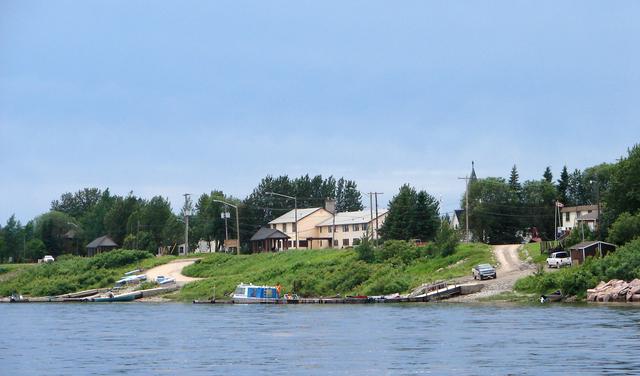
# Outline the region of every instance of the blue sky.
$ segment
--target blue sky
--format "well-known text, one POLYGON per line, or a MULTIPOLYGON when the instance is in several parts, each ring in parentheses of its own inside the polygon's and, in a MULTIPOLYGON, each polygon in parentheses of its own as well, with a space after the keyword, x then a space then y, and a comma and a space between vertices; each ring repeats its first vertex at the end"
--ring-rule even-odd
POLYGON ((49 209, 50 202, 62 193, 88 187, 110 188, 113 193, 168 197, 177 211, 184 192, 198 194, 216 189, 244 198, 265 175, 331 174, 356 180, 362 192, 383 191, 385 204, 405 181, 440 198, 445 212, 456 208, 465 186, 460 177, 468 173, 473 159, 479 176, 507 176, 512 165, 517 164, 522 180, 539 178, 548 164, 556 177, 565 163, 571 170, 617 160, 640 138, 640 3, 632 1, 469 1, 451 2, 409 1, 400 3, 369 1, 338 2, 156 1, 20 1, 1 1, 0 7, 0 224, 13 213, 24 222, 49 209))

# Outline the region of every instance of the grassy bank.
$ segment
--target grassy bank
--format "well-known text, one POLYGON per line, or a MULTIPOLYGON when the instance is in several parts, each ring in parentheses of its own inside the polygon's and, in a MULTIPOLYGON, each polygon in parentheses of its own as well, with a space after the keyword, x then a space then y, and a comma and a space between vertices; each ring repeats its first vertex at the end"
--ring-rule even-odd
POLYGON ((601 281, 608 281, 612 279, 619 279, 629 281, 640 277, 640 239, 636 239, 603 258, 593 259, 589 258, 583 265, 565 268, 553 273, 543 271, 517 281, 515 287, 517 291, 533 293, 548 293, 560 289, 563 293, 583 298, 586 294, 586 290, 594 287, 601 281))
POLYGON ((460 244, 455 253, 446 257, 438 256, 423 256, 410 260, 394 258, 380 262, 369 263, 359 260, 354 250, 304 250, 246 255, 212 254, 204 257, 201 262, 185 268, 183 274, 206 279, 186 285, 178 295, 179 299, 186 300, 211 298, 215 289, 215 298, 226 298, 240 282, 273 285, 278 283, 282 285, 285 292, 294 292, 304 296, 354 295, 359 294, 373 295, 407 291, 425 282, 454 278, 469 274, 474 263, 493 262, 490 246, 480 244, 460 244))
POLYGON ((126 250, 116 250, 89 258, 76 256, 61 256, 53 263, 10 266, 3 265, 1 269, 8 269, 7 274, 0 274, 0 296, 7 296, 15 292, 28 296, 47 296, 56 295, 88 289, 109 287, 113 285, 115 281, 121 278, 124 272, 140 267, 148 268, 168 262, 173 257, 166 257, 156 258, 147 252, 126 250))
POLYGON ((533 263, 537 264, 541 264, 545 263, 547 256, 546 254, 541 254, 540 249, 540 243, 526 243, 519 251, 519 255, 521 259, 525 261, 530 258, 533 263))

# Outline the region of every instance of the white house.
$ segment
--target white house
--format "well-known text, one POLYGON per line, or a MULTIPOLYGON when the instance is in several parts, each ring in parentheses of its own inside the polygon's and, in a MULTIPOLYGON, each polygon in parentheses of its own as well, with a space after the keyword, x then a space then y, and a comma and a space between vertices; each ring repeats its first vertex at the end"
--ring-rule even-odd
POLYGON ((563 207, 561 210, 561 226, 566 230, 571 230, 580 226, 581 223, 588 226, 591 231, 595 230, 597 226, 598 216, 598 205, 581 205, 583 206, 563 207))
POLYGON ((333 217, 331 213, 323 208, 318 207, 316 208, 307 208, 292 210, 277 218, 269 222, 269 228, 280 230, 290 238, 287 248, 313 248, 313 243, 315 239, 317 243, 318 233, 317 224, 327 219, 333 217), (297 228, 298 245, 295 244, 296 238, 296 230, 297 228))

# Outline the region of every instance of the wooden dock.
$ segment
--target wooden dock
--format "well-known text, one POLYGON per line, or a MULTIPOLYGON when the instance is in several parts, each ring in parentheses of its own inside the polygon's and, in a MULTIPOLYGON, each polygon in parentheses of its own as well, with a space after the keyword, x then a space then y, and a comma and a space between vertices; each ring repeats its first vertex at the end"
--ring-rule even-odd
POLYGON ((413 303, 437 301, 461 294, 461 287, 457 285, 448 285, 419 296, 407 297, 392 297, 386 298, 382 296, 352 297, 306 298, 271 300, 257 301, 254 303, 235 303, 230 300, 194 300, 193 304, 378 304, 401 303, 413 303))

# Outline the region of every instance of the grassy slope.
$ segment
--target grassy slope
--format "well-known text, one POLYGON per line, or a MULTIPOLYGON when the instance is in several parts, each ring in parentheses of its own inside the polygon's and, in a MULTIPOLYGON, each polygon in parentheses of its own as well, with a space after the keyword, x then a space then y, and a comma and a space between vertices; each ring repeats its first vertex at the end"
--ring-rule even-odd
MULTIPOLYGON (((91 258, 72 256, 64 256, 52 263, 42 264, 26 264, 14 267, 14 271, 6 274, 0 274, 0 296, 7 296, 14 292, 20 293, 27 296, 44 296, 55 295, 88 289, 109 287, 127 271, 140 267, 147 269, 167 262, 176 257, 169 256, 157 258, 152 256, 132 263, 123 258, 124 262, 116 262, 110 267, 109 262, 114 260, 112 258, 108 260, 104 259, 105 263, 100 264, 100 256, 91 258)), ((114 255, 119 251, 111 251, 114 255)))
POLYGON ((293 291, 304 296, 331 296, 339 293, 343 295, 366 294, 370 295, 397 292, 405 292, 425 282, 458 277, 468 274, 474 264, 485 262, 493 262, 490 247, 482 244, 461 244, 455 254, 447 257, 423 257, 405 265, 396 260, 382 263, 367 263, 357 260, 355 250, 310 250, 235 256, 223 254, 206 255, 201 262, 186 268, 183 274, 206 279, 192 283, 183 288, 178 296, 181 300, 206 299, 213 295, 214 287, 216 298, 223 298, 233 291, 236 285, 241 282, 259 284, 281 284, 285 292, 293 291))
POLYGON ((547 256, 546 254, 541 254, 540 249, 540 243, 528 243, 519 251, 519 255, 522 260, 526 260, 528 254, 532 259, 533 263, 538 264, 544 264, 546 260, 547 256))

